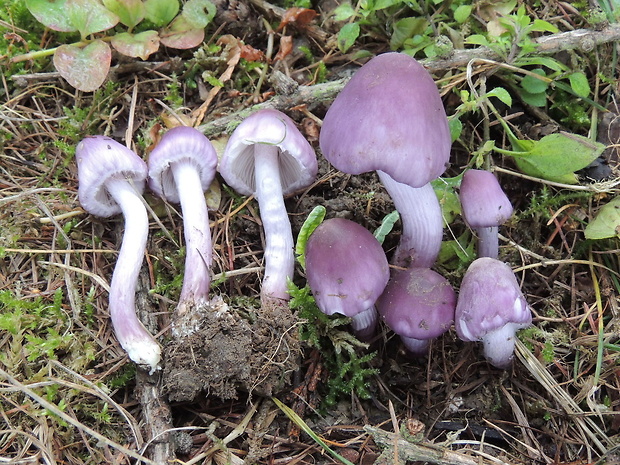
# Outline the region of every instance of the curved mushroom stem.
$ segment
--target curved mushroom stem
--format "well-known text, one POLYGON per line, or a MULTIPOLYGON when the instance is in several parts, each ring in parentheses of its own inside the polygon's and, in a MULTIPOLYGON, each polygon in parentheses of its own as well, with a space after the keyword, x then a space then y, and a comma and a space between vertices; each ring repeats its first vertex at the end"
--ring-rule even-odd
POLYGON ((140 365, 149 365, 151 375, 158 367, 161 354, 161 348, 150 333, 146 330, 138 318, 135 311, 135 293, 140 269, 144 256, 148 233, 148 216, 140 196, 130 182, 123 178, 109 180, 106 184, 109 193, 121 208, 125 222, 125 228, 123 240, 111 281, 109 311, 116 337, 123 348, 128 354, 131 360, 140 365))
POLYGON ((392 263, 399 266, 407 267, 411 266, 416 267, 431 268, 435 262, 440 250, 443 234, 443 221, 441 207, 432 186, 427 184, 420 188, 414 188, 408 185, 400 183, 384 172, 377 171, 380 179, 391 197, 400 216, 402 225, 402 233, 400 242, 393 256, 392 263))
POLYGON ((377 312, 374 305, 366 310, 352 317, 351 324, 354 334, 360 341, 365 342, 369 341, 375 334, 376 327, 378 320, 377 312))
POLYGON ((495 330, 489 331, 482 339, 484 346, 484 355, 491 365, 501 369, 507 368, 511 365, 513 357, 515 344, 516 331, 524 326, 513 323, 509 323, 504 326, 495 330))
POLYGON ((183 214, 184 231, 186 246, 185 274, 177 311, 179 316, 186 312, 188 306, 201 301, 207 301, 211 281, 210 270, 212 263, 212 250, 208 211, 199 175, 195 167, 187 163, 174 163, 171 167, 179 195, 180 202, 183 214))
POLYGON ((422 356, 426 354, 428 350, 430 344, 430 340, 423 340, 402 336, 400 336, 404 346, 410 353, 416 356, 422 356))
POLYGON ((265 235, 265 245, 264 256, 265 270, 261 293, 261 298, 276 298, 288 301, 287 280, 292 277, 294 269, 293 236, 284 201, 279 169, 279 150, 276 146, 264 144, 256 144, 254 148, 255 164, 255 195, 258 202, 265 235))
POLYGON ((498 232, 498 226, 492 227, 477 228, 476 231, 478 238, 478 257, 487 257, 497 259, 499 251, 498 232))

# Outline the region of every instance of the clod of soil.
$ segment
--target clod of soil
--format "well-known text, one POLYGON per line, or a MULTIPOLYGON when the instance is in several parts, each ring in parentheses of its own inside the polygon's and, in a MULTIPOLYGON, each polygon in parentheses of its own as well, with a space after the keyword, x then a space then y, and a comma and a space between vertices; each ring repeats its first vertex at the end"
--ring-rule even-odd
POLYGON ((292 373, 299 367, 300 347, 297 329, 298 320, 285 303, 265 306, 260 310, 234 309, 218 298, 214 298, 210 303, 199 305, 184 314, 174 325, 174 336, 164 349, 164 388, 170 401, 179 402, 192 401, 202 392, 224 399, 236 398, 238 389, 262 396, 270 396, 289 386, 292 373))

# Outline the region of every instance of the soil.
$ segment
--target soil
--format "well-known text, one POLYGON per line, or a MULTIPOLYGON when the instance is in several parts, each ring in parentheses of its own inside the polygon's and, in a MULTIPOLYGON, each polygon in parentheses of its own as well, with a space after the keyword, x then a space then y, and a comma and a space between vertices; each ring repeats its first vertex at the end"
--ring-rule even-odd
POLYGON ((298 369, 301 351, 297 333, 297 319, 285 303, 276 302, 259 310, 235 308, 228 305, 220 298, 215 297, 207 304, 199 304, 175 322, 172 339, 166 344, 164 352, 164 391, 172 402, 193 402, 199 394, 212 395, 224 400, 237 398, 239 389, 252 395, 271 396, 290 386, 292 373, 298 369))

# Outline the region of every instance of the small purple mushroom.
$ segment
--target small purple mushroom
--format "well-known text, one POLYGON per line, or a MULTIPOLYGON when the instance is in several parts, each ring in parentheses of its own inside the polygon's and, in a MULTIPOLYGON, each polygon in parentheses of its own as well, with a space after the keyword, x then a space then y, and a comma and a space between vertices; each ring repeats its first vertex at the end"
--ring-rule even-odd
POLYGON ((377 309, 384 322, 400 337, 408 351, 417 356, 426 354, 430 341, 447 331, 453 323, 456 303, 456 294, 447 280, 436 272, 428 268, 419 268, 415 267, 402 270, 393 270, 391 278, 384 292, 377 302, 377 309))
POLYGON ((369 341, 374 335, 377 322, 377 314, 374 306, 375 302, 386 286, 390 275, 388 262, 381 245, 367 229, 352 221, 340 218, 333 218, 323 222, 311 234, 307 242, 305 255, 307 280, 320 310, 327 315, 338 313, 351 318, 354 333, 361 341, 369 341))
POLYGON ((294 269, 294 248, 292 231, 283 196, 308 186, 314 181, 318 169, 316 155, 310 145, 290 118, 277 110, 266 109, 255 112, 247 118, 235 129, 228 142, 219 167, 220 173, 228 185, 243 195, 255 195, 258 202, 265 235, 264 261, 265 269, 261 292, 261 298, 264 303, 274 299, 288 300, 287 280, 292 278, 294 269))
POLYGON ((440 204, 430 183, 445 171, 450 156, 451 140, 447 117, 437 88, 431 76, 417 61, 408 55, 393 52, 380 55, 372 59, 358 70, 333 102, 325 116, 320 135, 320 145, 323 155, 337 169, 349 174, 358 174, 376 170, 382 182, 393 200, 402 222, 402 237, 391 262, 400 266, 432 267, 438 255, 443 235, 443 222, 440 204))
POLYGON ((108 217, 122 212, 125 222, 125 229, 121 247, 110 285, 109 311, 115 333, 120 344, 136 364, 149 366, 151 374, 158 368, 161 354, 160 346, 137 318, 135 310, 135 292, 141 265, 145 252, 148 233, 148 216, 141 195, 144 189, 147 173, 147 165, 134 152, 109 137, 101 136, 86 137, 79 143, 76 150, 79 184, 78 193, 80 202, 84 209, 95 216, 108 217))
POLYGON ((470 227, 475 230, 478 237, 478 257, 498 258, 499 247, 498 242, 498 227, 509 219, 513 212, 513 208, 508 198, 492 172, 472 169, 464 173, 460 188, 460 198, 465 220, 470 227))
POLYGON ((532 322, 531 312, 512 270, 508 265, 494 258, 483 257, 475 260, 469 267, 462 281, 456 309, 455 324, 457 335, 462 341, 482 341, 484 345, 484 355, 491 364, 499 368, 507 368, 511 364, 517 331, 530 326, 532 322))
POLYGON ((186 246, 185 274, 177 311, 177 317, 181 316, 195 304, 208 301, 208 294, 211 280, 210 271, 212 263, 212 248, 208 212, 204 192, 214 179, 218 161, 216 152, 208 139, 199 131, 190 127, 177 127, 166 132, 149 156, 149 187, 157 194, 171 203, 180 203, 183 215, 184 231, 186 246))

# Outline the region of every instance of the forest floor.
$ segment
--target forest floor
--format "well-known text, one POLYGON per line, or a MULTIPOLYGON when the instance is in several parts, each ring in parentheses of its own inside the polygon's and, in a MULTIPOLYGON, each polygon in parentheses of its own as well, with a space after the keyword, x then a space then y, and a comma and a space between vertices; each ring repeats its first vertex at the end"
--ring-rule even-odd
MULTIPOLYGON (((113 463, 354 464, 425 462, 440 464, 599 464, 620 462, 620 367, 619 318, 620 272, 619 214, 612 212, 594 221, 619 192, 618 40, 620 31, 610 2, 599 5, 550 1, 504 2, 362 2, 347 9, 330 0, 285 5, 256 0, 216 2, 217 11, 201 45, 185 50, 162 47, 145 61, 115 54, 105 83, 93 93, 75 90, 56 72, 50 57, 11 63, 12 56, 80 40, 45 28, 31 17, 21 1, 10 1, 0 17, 2 69, 0 188, 0 454, 2 463, 89 464, 113 463), (169 349, 171 322, 184 272, 183 225, 180 209, 146 192, 150 213, 150 234, 137 292, 137 309, 145 325, 164 347, 164 370, 151 375, 134 365, 117 342, 108 316, 108 291, 123 233, 123 217, 96 218, 80 208, 74 148, 87 135, 107 135, 134 149, 144 160, 166 129, 183 123, 201 129, 221 153, 232 130, 243 118, 260 108, 277 108, 291 117, 317 152, 320 172, 312 186, 285 199, 295 238, 314 206, 325 206, 326 216, 348 218, 375 232, 395 208, 375 173, 352 176, 337 171, 322 157, 317 139, 326 110, 352 74, 372 56, 392 50, 407 51, 421 61, 437 82, 454 134, 451 163, 437 189, 445 215, 444 245, 435 268, 457 289, 473 255, 475 239, 459 214, 458 182, 465 167, 481 166, 494 170, 516 211, 500 230, 500 258, 513 268, 534 316, 534 326, 520 332, 513 366, 503 371, 486 363, 480 344, 460 342, 453 329, 432 343, 427 357, 415 358, 405 352, 398 338, 386 327, 366 346, 347 337, 346 321, 321 318, 304 292, 303 268, 296 266, 296 317, 272 319, 260 306, 264 238, 256 199, 237 194, 218 176, 207 193, 214 253, 212 296, 252 328, 253 338, 244 338, 237 324, 212 323, 203 338, 223 353, 176 357, 169 349), (550 163, 570 167, 562 179, 542 169, 535 173, 501 150, 512 150, 506 127, 522 140, 538 141, 551 134, 583 135, 608 147, 587 170, 568 164, 574 154, 562 154, 550 163), (280 346, 283 334, 292 335, 291 352, 299 358, 265 388, 261 360, 280 346), (182 384, 174 384, 164 374, 183 368, 182 384)), ((389 257, 399 240, 400 222, 395 223, 382 245, 389 257)))

